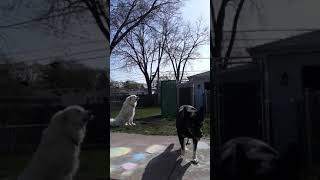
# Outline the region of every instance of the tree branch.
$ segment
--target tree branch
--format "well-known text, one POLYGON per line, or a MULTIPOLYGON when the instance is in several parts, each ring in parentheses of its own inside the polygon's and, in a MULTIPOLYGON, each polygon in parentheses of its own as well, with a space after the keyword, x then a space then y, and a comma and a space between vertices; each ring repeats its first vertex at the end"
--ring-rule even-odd
MULTIPOLYGON (((109 43, 110 41, 109 30, 107 28, 104 24, 103 21, 102 21, 96 6, 91 2, 91 4, 89 0, 86 0, 84 1, 86 5, 90 11, 94 18, 99 28, 103 34, 106 39, 107 39, 109 43)), ((111 51, 110 52, 111 54, 111 51)))
POLYGON ((223 0, 221 4, 220 9, 219 9, 217 17, 216 24, 214 28, 215 35, 215 39, 214 40, 215 44, 213 52, 213 57, 221 57, 222 46, 223 38, 223 29, 224 25, 225 11, 227 5, 230 0, 223 0))
POLYGON ((227 66, 229 56, 230 58, 231 53, 234 43, 236 36, 238 22, 243 5, 245 1, 246 0, 241 0, 237 8, 233 23, 231 37, 229 43, 228 48, 225 55, 226 58, 223 64, 223 68, 226 68, 227 66))

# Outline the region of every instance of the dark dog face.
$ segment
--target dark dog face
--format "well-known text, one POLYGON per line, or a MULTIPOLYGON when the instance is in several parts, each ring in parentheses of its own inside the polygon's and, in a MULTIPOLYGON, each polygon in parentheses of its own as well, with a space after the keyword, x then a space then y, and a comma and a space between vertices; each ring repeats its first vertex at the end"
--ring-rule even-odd
POLYGON ((186 137, 198 139, 199 140, 203 135, 201 129, 203 125, 204 117, 203 107, 198 110, 192 106, 188 105, 184 105, 179 108, 179 110, 177 120, 177 130, 185 131, 187 131, 185 135, 186 137))
POLYGON ((266 180, 275 180, 277 172, 279 157, 279 153, 270 146, 262 141, 256 139, 245 137, 240 137, 231 140, 225 143, 222 149, 220 160, 219 177, 226 180, 235 180, 244 179, 249 180, 253 179, 266 180))

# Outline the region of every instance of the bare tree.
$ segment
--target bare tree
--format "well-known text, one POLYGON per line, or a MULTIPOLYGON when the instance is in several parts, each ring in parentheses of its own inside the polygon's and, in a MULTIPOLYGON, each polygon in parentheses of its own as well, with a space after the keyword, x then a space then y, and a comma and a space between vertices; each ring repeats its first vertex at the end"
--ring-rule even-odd
MULTIPOLYGON (((232 52, 234 43, 236 39, 238 24, 238 22, 246 0, 219 0, 215 1, 211 1, 211 21, 213 28, 213 33, 211 41, 211 47, 213 47, 212 55, 215 60, 215 62, 219 63, 221 68, 224 69, 226 68, 231 54, 232 52), (224 31, 227 9, 228 5, 229 6, 234 8, 230 8, 234 12, 231 12, 233 16, 230 34, 230 37, 227 42, 228 43, 227 47, 225 51, 223 51, 223 46, 226 42, 223 37, 225 36, 224 31), (225 52, 225 54, 222 53, 225 52)), ((259 8, 257 1, 249 0, 251 5, 256 6, 254 7, 259 8)), ((214 63, 211 64, 214 65, 214 63)))
POLYGON ((115 3, 111 3, 111 22, 110 20, 112 41, 111 40, 110 46, 111 52, 117 44, 132 30, 136 27, 143 23, 146 24, 150 23, 156 15, 163 12, 170 13, 169 10, 172 12, 176 11, 182 4, 182 0, 119 0, 115 3))
POLYGON ((34 84, 37 80, 37 76, 39 75, 41 70, 40 69, 39 64, 34 64, 30 65, 25 63, 26 62, 17 62, 11 64, 10 72, 15 79, 21 83, 27 86, 33 86, 34 84))
POLYGON ((150 20, 156 14, 167 9, 180 8, 182 0, 107 0, 41 0, 40 3, 36 3, 32 0, 27 0, 23 1, 19 0, 13 0, 5 6, 0 6, 1 10, 12 11, 22 6, 35 8, 39 7, 37 11, 39 15, 33 20, 38 21, 45 22, 46 26, 51 30, 62 33, 66 33, 66 30, 70 25, 77 24, 81 25, 90 23, 92 19, 98 27, 105 38, 110 45, 110 52, 112 52, 119 42, 121 42, 128 33, 140 24, 150 20), (111 29, 110 32, 109 25, 111 29))
POLYGON ((185 69, 188 63, 191 60, 199 57, 198 49, 200 47, 208 42, 209 34, 208 27, 203 27, 200 19, 193 28, 190 24, 183 25, 176 22, 175 33, 172 33, 170 37, 166 47, 166 52, 173 69, 176 81, 180 82, 183 78, 185 73, 185 69))
POLYGON ((160 66, 165 53, 164 52, 165 47, 169 31, 165 20, 161 20, 162 24, 157 24, 160 26, 152 26, 144 24, 139 25, 136 29, 130 32, 124 40, 115 51, 116 56, 120 57, 123 61, 125 63, 125 67, 135 67, 137 66, 144 76, 147 86, 149 95, 153 94, 152 93, 152 83, 155 79, 159 71, 160 66))

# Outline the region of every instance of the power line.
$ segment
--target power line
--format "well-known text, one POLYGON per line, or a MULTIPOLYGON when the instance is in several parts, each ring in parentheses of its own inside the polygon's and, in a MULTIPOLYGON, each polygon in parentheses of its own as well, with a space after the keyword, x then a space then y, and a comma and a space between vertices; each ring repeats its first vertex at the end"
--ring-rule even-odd
MULTIPOLYGON (((188 70, 190 71, 186 70, 183 72, 206 72, 206 70, 188 70)), ((174 70, 167 70, 165 71, 161 71, 160 73, 174 72, 174 70)))
MULTIPOLYGON (((41 52, 45 50, 59 49, 64 47, 58 47, 54 48, 50 48, 40 49, 35 49, 27 51, 13 52, 6 55, 18 55, 25 54, 29 53, 32 54, 32 52, 41 52)), ((93 43, 96 44, 101 42, 105 42, 105 40, 93 40, 91 41, 81 42, 79 43, 67 45, 68 46, 79 46, 93 43)), ((97 50, 94 50, 86 51, 75 53, 73 53, 67 56, 73 56, 79 54, 87 53, 93 51, 99 51, 108 50, 106 49, 101 49, 97 50)), ((54 57, 47 57, 43 58, 27 60, 22 60, 25 61, 42 61, 47 60, 54 57)), ((276 38, 274 39, 258 39, 252 38, 254 39, 235 39, 238 40, 244 40, 242 41, 249 40, 276 40, 276 38)), ((188 58, 191 59, 211 59, 207 57, 199 57, 197 58, 188 58)), ((248 48, 246 47, 236 46, 232 48, 248 48)), ((56 57, 58 56, 53 56, 56 57)))
POLYGON ((76 13, 83 12, 89 10, 86 8, 84 9, 78 10, 76 11, 60 13, 58 14, 45 17, 41 17, 35 18, 29 20, 23 21, 16 23, 6 25, 2 25, 1 24, 0 29, 5 29, 19 26, 29 24, 33 22, 39 21, 46 20, 53 18, 55 18, 71 14, 76 13))
POLYGON ((70 61, 75 62, 80 62, 87 61, 96 60, 100 59, 105 58, 106 64, 107 62, 107 55, 104 55, 102 56, 88 57, 80 59, 73 59, 70 61))
POLYGON ((126 68, 124 67, 118 67, 116 68, 110 69, 110 71, 117 71, 118 70, 126 68))
MULTIPOLYGON (((264 41, 279 40, 283 38, 238 38, 240 39, 235 39, 235 41, 264 41)), ((224 39, 224 41, 228 41, 227 40, 229 41, 231 39, 224 39)))
MULTIPOLYGON (((111 71, 117 71, 123 69, 127 68, 125 67, 127 66, 121 66, 123 67, 119 67, 111 69, 109 70, 111 71)), ((210 57, 200 57, 196 58, 188 58, 191 59, 206 59, 210 60, 210 57)), ((167 71, 163 71, 161 72, 165 72, 167 71)), ((197 71, 200 72, 202 71, 197 71)), ((186 70, 185 72, 187 72, 186 70)))
MULTIPOLYGON (((249 29, 237 30, 237 33, 243 33, 260 32, 300 32, 315 31, 319 31, 320 29, 320 28, 295 28, 293 29, 249 29)), ((233 31, 231 30, 224 30, 224 32, 230 33, 233 31)))
POLYGON ((79 34, 72 33, 63 29, 60 29, 56 27, 53 28, 55 28, 54 31, 60 32, 62 34, 67 34, 72 37, 75 38, 76 37, 82 39, 92 39, 90 37, 81 35, 79 34))
POLYGON ((190 59, 211 59, 207 57, 200 57, 198 58, 187 58, 190 59))
MULTIPOLYGON (((54 26, 54 31, 62 33, 67 34, 72 37, 77 37, 81 39, 90 39, 90 37, 86 36, 82 36, 82 35, 69 32, 63 29, 62 29, 55 27, 54 26)), ((13 18, 18 19, 14 16, 11 16, 11 18, 13 18)), ((30 21, 29 19, 28 21, 30 21)), ((27 22, 26 24, 28 24, 27 22)), ((92 24, 91 22, 90 24, 92 24)))
POLYGON ((107 56, 95 56, 97 57, 92 57, 80 59, 73 60, 73 62, 77 62, 88 61, 101 59, 104 58, 107 62, 107 56))
MULTIPOLYGON (((57 56, 53 56, 41 58, 29 59, 29 60, 27 59, 19 61, 20 62, 33 62, 46 61, 59 56, 60 55, 55 55, 57 56)), ((94 50, 82 51, 78 52, 69 54, 69 55, 66 56, 68 57, 82 54, 86 54, 94 52, 99 52, 106 51, 106 49, 92 49, 94 50)), ((107 55, 104 56, 107 57, 107 55)))
POLYGON ((93 56, 95 57, 90 57, 79 59, 73 59, 72 62, 79 62, 88 61, 95 60, 99 60, 103 58, 105 58, 106 60, 107 56, 93 56))
MULTIPOLYGON (((51 48, 47 48, 33 49, 25 51, 19 51, 6 53, 6 55, 23 55, 36 53, 41 52, 51 51, 54 49, 59 50, 57 49, 62 49, 65 47, 55 47, 51 48)), ((96 44, 105 42, 105 40, 100 40, 96 39, 98 40, 86 41, 77 43, 73 43, 65 45, 63 46, 70 46, 77 47, 90 44, 96 44)), ((247 38, 249 39, 243 38, 245 39, 237 39, 235 40, 244 41, 251 41, 268 40, 279 40, 282 38, 264 38, 266 39, 260 38, 247 38)), ((240 46, 235 46, 232 48, 246 48, 248 47, 240 46)), ((211 59, 209 58, 188 58, 191 59, 211 59)))
MULTIPOLYGON (((25 55, 32 54, 40 52, 44 52, 48 51, 52 52, 53 49, 57 49, 56 50, 60 49, 64 49, 64 46, 60 47, 47 48, 33 49, 25 51, 21 51, 13 52, 6 53, 6 55, 25 55)), ((76 43, 64 45, 68 47, 70 46, 77 47, 90 44, 96 44, 101 43, 106 41, 104 40, 94 40, 90 41, 87 41, 76 43)))
MULTIPOLYGON (((196 73, 199 72, 200 73, 208 71, 206 70, 186 70, 183 72, 190 73, 194 73, 192 72, 196 73)), ((160 73, 167 73, 174 72, 174 70, 168 70, 164 71, 160 71, 160 73)), ((110 71, 115 71, 119 70, 123 68, 126 68, 124 67, 117 67, 119 68, 110 69, 110 71)))

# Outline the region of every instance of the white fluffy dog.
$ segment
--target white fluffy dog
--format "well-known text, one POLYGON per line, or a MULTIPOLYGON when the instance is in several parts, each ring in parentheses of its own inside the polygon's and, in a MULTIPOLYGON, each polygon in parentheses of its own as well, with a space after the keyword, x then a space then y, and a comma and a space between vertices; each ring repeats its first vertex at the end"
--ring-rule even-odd
POLYGON ((87 122, 93 118, 90 112, 80 106, 74 105, 66 108, 54 114, 46 130, 44 130, 42 138, 37 150, 34 154, 32 159, 21 175, 18 178, 18 180, 71 180, 75 174, 79 165, 80 146, 85 136, 87 122))
POLYGON ((135 110, 137 103, 137 102, 139 99, 139 97, 135 95, 129 95, 124 102, 120 111, 118 115, 113 119, 112 117, 110 120, 110 125, 113 126, 134 125, 136 125, 133 121, 133 119, 135 114, 135 110))

